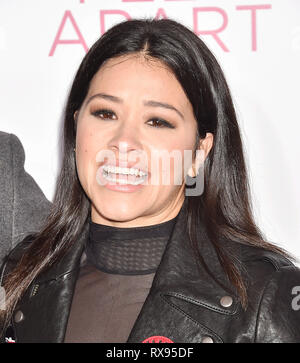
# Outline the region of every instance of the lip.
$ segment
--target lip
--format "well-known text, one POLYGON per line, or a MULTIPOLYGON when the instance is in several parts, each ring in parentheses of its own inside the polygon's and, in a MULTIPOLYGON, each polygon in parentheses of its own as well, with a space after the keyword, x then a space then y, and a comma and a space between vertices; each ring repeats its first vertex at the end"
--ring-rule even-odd
POLYGON ((144 186, 141 184, 137 185, 125 184, 124 185, 120 184, 112 184, 108 183, 104 186, 108 189, 112 190, 113 191, 124 192, 131 193, 129 192, 134 192, 142 188, 144 186))

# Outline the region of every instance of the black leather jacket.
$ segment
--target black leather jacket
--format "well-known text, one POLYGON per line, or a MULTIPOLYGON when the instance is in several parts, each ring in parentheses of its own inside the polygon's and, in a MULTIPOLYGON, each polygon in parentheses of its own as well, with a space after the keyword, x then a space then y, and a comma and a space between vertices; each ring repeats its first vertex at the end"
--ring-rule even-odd
MULTIPOLYGON (((186 227, 186 209, 182 208, 176 222, 173 234, 168 244, 157 271, 148 296, 126 342, 142 342, 149 337, 163 336, 176 343, 185 342, 189 343, 210 342, 220 343, 235 342, 300 342, 300 298, 294 293, 300 290, 300 270, 284 257, 274 253, 236 243, 224 242, 234 255, 243 263, 244 275, 247 280, 249 304, 248 309, 244 312, 237 297, 225 290, 202 268, 197 267, 195 256, 188 242, 186 227)), ((79 270, 81 257, 88 234, 87 225, 80 238, 64 257, 50 269, 37 277, 16 307, 12 320, 16 342, 63 342, 75 285, 79 270)), ((215 252, 202 229, 198 236, 201 242, 201 250, 207 264, 219 281, 228 286, 227 280, 215 252)), ((4 267, 4 274, 8 272, 20 257, 29 244, 23 241, 12 252, 7 263, 4 267)))

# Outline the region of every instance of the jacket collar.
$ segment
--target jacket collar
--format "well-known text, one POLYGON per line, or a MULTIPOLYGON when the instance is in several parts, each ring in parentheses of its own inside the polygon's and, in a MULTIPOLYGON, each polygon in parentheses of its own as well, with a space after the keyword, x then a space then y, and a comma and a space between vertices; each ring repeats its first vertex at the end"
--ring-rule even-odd
MULTIPOLYGON (((181 286, 181 288, 187 287, 187 291, 190 291, 190 285, 192 281, 198 286, 198 281, 193 279, 206 276, 207 279, 209 276, 202 265, 198 263, 192 247, 189 241, 189 237, 187 229, 187 222, 189 202, 186 198, 176 220, 172 234, 168 242, 155 276, 152 286, 156 288, 168 285, 173 281, 174 286, 181 286)), ((89 231, 89 223, 86 222, 79 238, 68 252, 56 263, 50 268, 38 276, 35 282, 40 283, 51 280, 55 280, 68 273, 79 268, 80 261, 83 252, 88 241, 89 231)), ((214 248, 209 240, 202 221, 200 218, 199 223, 199 228, 197 231, 197 238, 202 256, 205 256, 205 260, 217 280, 230 290, 230 285, 228 281, 225 277, 224 272, 214 248)), ((243 256, 241 247, 239 244, 224 240, 227 251, 231 251, 236 258, 242 260, 246 259, 245 250, 253 251, 252 247, 243 246, 243 256)), ((16 261, 24 251, 23 250, 13 256, 16 261)))

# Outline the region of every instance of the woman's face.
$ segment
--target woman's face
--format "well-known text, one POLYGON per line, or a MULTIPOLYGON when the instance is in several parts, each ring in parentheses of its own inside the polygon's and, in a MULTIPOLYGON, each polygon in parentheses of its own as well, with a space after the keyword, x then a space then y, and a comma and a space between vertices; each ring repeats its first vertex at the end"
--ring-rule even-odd
POLYGON ((108 60, 93 77, 88 93, 80 109, 74 114, 77 120, 76 157, 77 170, 80 182, 91 202, 91 217, 93 222, 109 225, 128 227, 157 224, 172 219, 177 215, 184 201, 184 176, 188 167, 183 165, 184 150, 195 150, 197 124, 193 114, 192 107, 181 86, 172 73, 159 61, 145 58, 140 55, 129 55, 108 60), (182 170, 175 165, 172 154, 182 156, 182 170))

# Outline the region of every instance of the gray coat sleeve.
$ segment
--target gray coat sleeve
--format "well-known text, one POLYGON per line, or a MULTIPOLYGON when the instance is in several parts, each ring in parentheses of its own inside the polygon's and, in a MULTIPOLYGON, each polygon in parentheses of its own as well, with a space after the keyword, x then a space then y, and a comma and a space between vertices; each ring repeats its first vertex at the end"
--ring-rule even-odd
POLYGON ((51 204, 47 199, 32 177, 24 170, 25 154, 21 143, 15 135, 0 132, 0 266, 4 257, 10 250, 28 234, 39 230, 50 211, 51 204))

